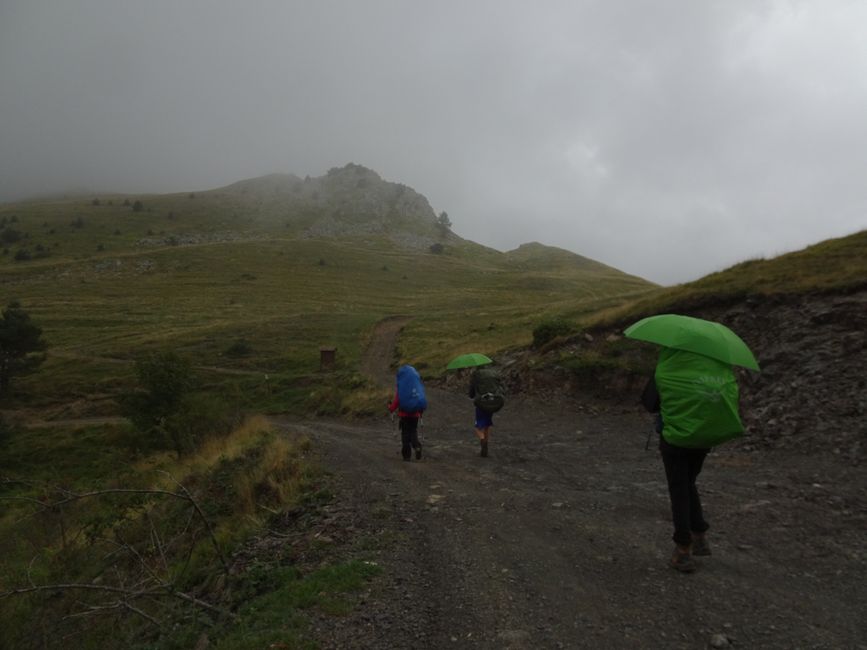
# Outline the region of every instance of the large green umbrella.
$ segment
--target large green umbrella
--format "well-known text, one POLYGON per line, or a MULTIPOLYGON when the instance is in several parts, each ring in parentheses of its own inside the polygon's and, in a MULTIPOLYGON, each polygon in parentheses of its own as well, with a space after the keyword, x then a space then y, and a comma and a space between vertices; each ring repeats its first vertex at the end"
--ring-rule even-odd
POLYGON ((477 353, 470 353, 461 355, 453 359, 447 366, 447 370, 451 370, 481 366, 493 363, 493 360, 483 354, 477 353))
POLYGON ((628 327, 624 332, 627 337, 659 344, 666 347, 697 353, 729 364, 742 366, 754 370, 759 370, 758 364, 753 354, 741 338, 727 327, 719 323, 691 317, 673 314, 664 314, 645 318, 628 327))

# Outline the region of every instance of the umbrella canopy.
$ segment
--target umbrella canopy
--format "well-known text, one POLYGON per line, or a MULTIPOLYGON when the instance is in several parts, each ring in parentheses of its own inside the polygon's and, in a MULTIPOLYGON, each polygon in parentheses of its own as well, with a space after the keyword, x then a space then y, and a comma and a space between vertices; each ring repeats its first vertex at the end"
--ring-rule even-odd
POLYGON ((467 353, 459 356, 453 359, 447 366, 447 370, 452 370, 480 366, 493 363, 493 360, 483 354, 477 353, 467 353))
POLYGON ((759 370, 758 364, 753 354, 743 340, 727 327, 719 323, 675 314, 664 314, 645 318, 628 327, 624 332, 627 337, 659 344, 666 347, 697 353, 729 364, 742 366, 754 370, 759 370))

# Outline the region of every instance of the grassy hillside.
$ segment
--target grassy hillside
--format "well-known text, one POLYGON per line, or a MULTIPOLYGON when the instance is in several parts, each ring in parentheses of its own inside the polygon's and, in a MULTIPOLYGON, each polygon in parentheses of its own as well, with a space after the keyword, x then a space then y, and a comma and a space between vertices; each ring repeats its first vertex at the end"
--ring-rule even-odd
POLYGON ((212 191, 155 196, 117 195, 0 205, 0 307, 16 299, 43 330, 48 356, 37 372, 14 380, 10 392, 2 397, 3 420, 0 420, 0 497, 13 505, 0 515, 0 593, 32 583, 144 584, 160 593, 158 599, 123 592, 124 603, 142 609, 122 616, 99 590, 49 590, 5 598, 1 625, 19 647, 59 647, 66 633, 90 647, 109 647, 120 639, 137 639, 148 647, 192 647, 206 625, 214 647, 264 647, 272 643, 302 646, 305 628, 299 611, 310 606, 328 614, 347 608, 340 593, 357 589, 376 569, 366 565, 332 565, 310 532, 309 543, 280 547, 305 555, 317 570, 295 564, 295 558, 264 558, 255 550, 256 563, 237 566, 228 575, 218 557, 247 552, 252 537, 276 528, 279 534, 302 535, 298 522, 315 522, 316 504, 326 500, 303 440, 290 444, 261 421, 195 438, 199 446, 176 456, 161 449, 168 424, 140 431, 121 418, 129 397, 140 394, 135 362, 152 352, 174 351, 193 366, 197 393, 208 400, 191 403, 184 422, 208 421, 209 412, 230 405, 239 412, 288 412, 303 415, 379 411, 386 395, 358 374, 359 360, 375 323, 392 314, 413 317, 400 340, 400 355, 429 376, 443 373, 448 359, 467 350, 496 354, 500 349, 528 344, 534 327, 547 316, 577 319, 654 289, 650 283, 569 252, 534 244, 506 254, 472 243, 438 227, 435 214, 423 196, 357 165, 333 170, 319 179, 283 175, 248 180, 212 191), (189 507, 163 492, 179 491, 177 480, 203 502, 204 516, 189 520, 189 507), (59 509, 52 503, 93 490, 109 488, 157 491, 77 500, 59 509), (181 592, 242 616, 240 625, 231 616, 162 596, 181 592), (319 348, 337 346, 337 367, 331 372, 320 372, 319 348), (281 534, 287 508, 306 513, 281 534), (78 618, 90 606, 96 618, 78 618))
POLYGON ((302 180, 292 176, 255 179, 210 192, 0 206, 0 224, 7 251, 0 259, 0 301, 19 300, 45 332, 50 354, 41 371, 18 384, 19 397, 33 407, 74 399, 105 412, 113 392, 128 390, 132 379, 130 361, 149 351, 171 348, 183 354, 212 382, 237 384, 251 402, 272 410, 306 410, 322 401, 318 389, 335 381, 318 373, 319 346, 338 346, 338 380, 349 384, 372 324, 390 314, 414 316, 403 340, 402 356, 437 375, 452 355, 471 349, 489 353, 529 342, 534 325, 547 315, 576 317, 645 293, 652 284, 562 250, 532 244, 505 255, 439 230, 427 201, 407 187, 385 182, 360 166, 348 166, 319 179, 302 180), (249 354, 232 357, 229 348, 242 341, 249 354), (442 253, 430 252, 430 241, 442 245, 442 253), (353 195, 358 199, 359 214, 351 213, 353 195))
POLYGON ((867 286, 867 229, 845 237, 827 240, 798 251, 782 255, 775 258, 749 260, 692 282, 650 292, 640 298, 598 315, 592 325, 605 327, 615 323, 631 321, 653 313, 682 312, 708 305, 719 305, 735 302, 751 296, 757 298, 773 295, 794 295, 819 292, 847 292, 867 286))
MULTIPOLYGON (((801 250, 770 259, 750 260, 692 282, 672 287, 656 288, 633 300, 626 300, 610 308, 576 317, 589 337, 583 334, 559 339, 548 346, 541 357, 532 359, 532 367, 546 369, 553 367, 565 369, 575 378, 582 391, 593 391, 611 397, 636 394, 656 363, 657 346, 621 338, 622 330, 643 317, 663 313, 677 313, 727 322, 749 342, 753 342, 755 354, 772 356, 767 338, 784 338, 772 305, 788 304, 797 305, 807 299, 849 294, 867 288, 867 230, 849 236, 825 241, 801 250), (754 312, 757 319, 734 323, 729 319, 754 312)), ((796 317, 789 329, 797 331, 796 325, 808 329, 816 329, 809 323, 799 323, 796 317)), ((797 313, 798 306, 787 311, 780 307, 779 314, 797 313)), ((789 342, 794 350, 798 342, 789 342)))

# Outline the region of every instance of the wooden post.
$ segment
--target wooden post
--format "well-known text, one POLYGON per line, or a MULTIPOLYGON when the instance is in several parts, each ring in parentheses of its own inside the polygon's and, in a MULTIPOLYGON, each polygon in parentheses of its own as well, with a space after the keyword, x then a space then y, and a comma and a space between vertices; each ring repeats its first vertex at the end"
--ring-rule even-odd
POLYGON ((336 348, 332 347, 329 348, 325 347, 320 348, 320 371, 329 371, 334 369, 336 360, 336 348))

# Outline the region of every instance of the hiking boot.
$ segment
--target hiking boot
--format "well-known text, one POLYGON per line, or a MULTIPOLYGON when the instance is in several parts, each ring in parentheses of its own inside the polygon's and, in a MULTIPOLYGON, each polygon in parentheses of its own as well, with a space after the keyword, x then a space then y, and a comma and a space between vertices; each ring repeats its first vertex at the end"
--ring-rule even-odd
POLYGON ((488 455, 488 444, 487 440, 482 440, 480 441, 481 447, 480 456, 483 457, 487 457, 488 455))
POLYGON ((419 447, 415 449, 415 456, 416 460, 420 460, 422 456, 422 449, 423 448, 419 447))
POLYGON ((692 555, 697 556, 709 556, 713 554, 708 544, 704 533, 692 533, 692 555))
POLYGON ((690 548, 686 547, 676 546, 670 560, 670 566, 680 572, 689 573, 696 571, 696 565, 690 553, 690 548))

